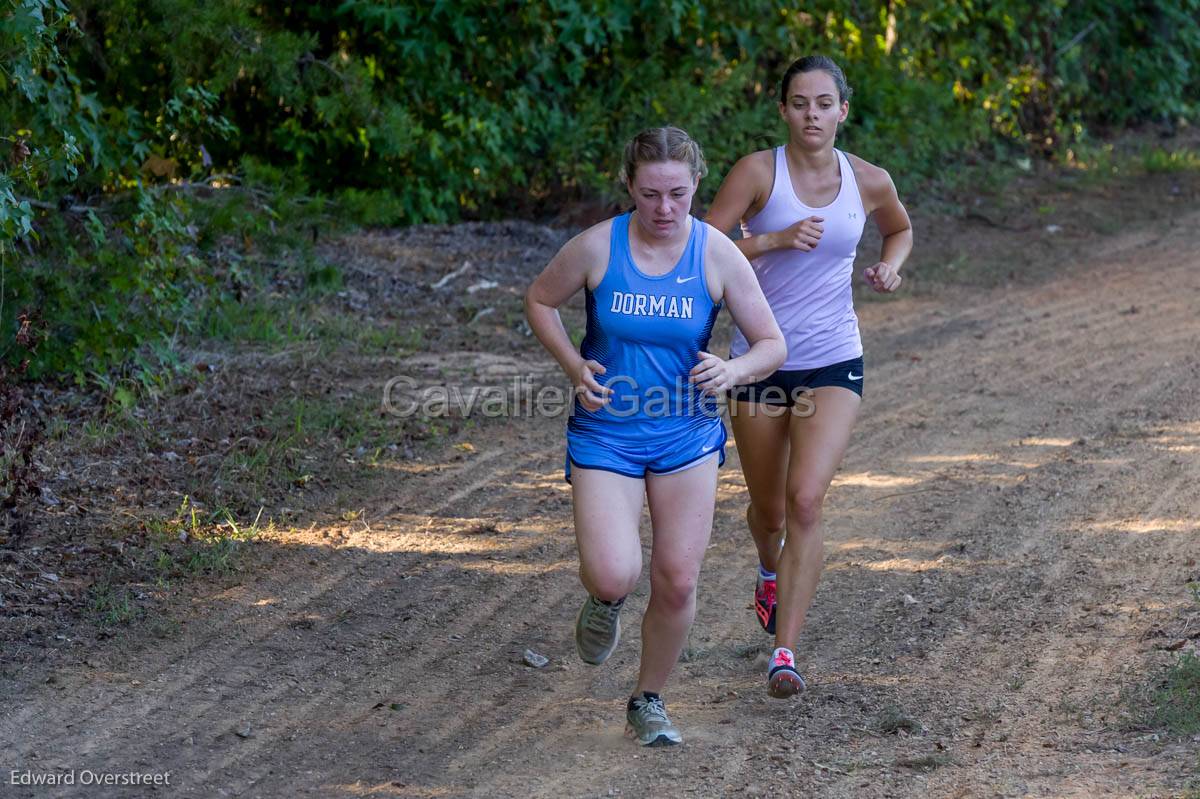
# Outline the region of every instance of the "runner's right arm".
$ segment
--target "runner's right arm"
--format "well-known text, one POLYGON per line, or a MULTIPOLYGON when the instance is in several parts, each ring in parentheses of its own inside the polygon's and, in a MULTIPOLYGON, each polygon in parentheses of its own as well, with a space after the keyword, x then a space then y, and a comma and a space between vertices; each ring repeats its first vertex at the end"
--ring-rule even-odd
POLYGON ((611 390, 599 384, 593 375, 605 373, 605 367, 593 360, 585 360, 573 344, 562 323, 558 308, 591 281, 596 282, 601 275, 594 275, 597 263, 605 265, 607 261, 607 236, 598 236, 596 231, 604 225, 598 225, 578 235, 565 244, 530 286, 525 296, 526 316, 532 331, 572 381, 585 408, 594 412, 606 403, 611 390), (602 243, 604 247, 598 252, 596 247, 602 243))
MULTIPOLYGON (((727 235, 743 220, 753 216, 765 206, 771 192, 774 180, 773 151, 761 151, 741 158, 730 171, 720 187, 707 216, 708 222, 727 235)), ((780 231, 744 237, 733 243, 749 261, 769 251, 788 248, 810 252, 817 244, 823 232, 823 217, 812 216, 801 220, 780 231)))

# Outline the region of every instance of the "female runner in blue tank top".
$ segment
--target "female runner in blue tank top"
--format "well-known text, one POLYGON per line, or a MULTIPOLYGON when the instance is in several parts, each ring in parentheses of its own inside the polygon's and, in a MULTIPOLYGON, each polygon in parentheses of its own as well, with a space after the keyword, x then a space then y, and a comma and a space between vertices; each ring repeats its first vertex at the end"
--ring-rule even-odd
POLYGON ((567 430, 567 478, 572 484, 581 581, 589 594, 576 619, 576 646, 583 661, 597 666, 610 656, 619 640, 621 605, 639 580, 642 564, 639 524, 644 499, 648 497, 653 535, 650 563, 650 596, 642 622, 642 655, 636 690, 626 706, 628 729, 641 745, 669 745, 682 739, 667 717, 660 693, 682 649, 695 611, 695 587, 712 526, 718 465, 724 460, 725 432, 715 397, 732 386, 767 376, 784 361, 784 342, 748 261, 729 240, 689 214, 692 198, 706 169, 699 146, 678 128, 656 128, 639 133, 626 148, 622 173, 636 210, 593 226, 567 243, 528 289, 525 306, 531 328, 577 387, 576 405, 567 430), (743 356, 725 360, 705 351, 721 305, 726 303, 750 344, 743 356), (574 349, 556 310, 581 289, 586 292, 587 330, 579 352, 574 349))
MULTIPOLYGON (((794 62, 782 78, 779 111, 790 132, 786 146, 745 156, 730 170, 707 217, 718 230, 729 231, 740 221, 744 236, 736 244, 751 262, 788 344, 788 357, 782 369, 761 382, 749 381, 730 392, 731 422, 750 499, 746 519, 761 561, 755 588, 755 608, 761 626, 775 637, 775 649, 768 666, 768 691, 773 697, 789 697, 806 687, 795 663, 794 651, 821 573, 823 554, 821 516, 824 497, 847 448, 861 402, 863 375, 862 347, 852 301, 853 260, 866 218, 872 216, 883 238, 880 260, 864 271, 865 280, 876 292, 892 292, 901 284, 899 269, 912 249, 910 221, 887 171, 833 148, 838 127, 848 116, 850 90, 841 69, 829 58, 814 55, 794 62)), ((742 336, 735 335, 731 351, 734 356, 746 346, 742 336)))

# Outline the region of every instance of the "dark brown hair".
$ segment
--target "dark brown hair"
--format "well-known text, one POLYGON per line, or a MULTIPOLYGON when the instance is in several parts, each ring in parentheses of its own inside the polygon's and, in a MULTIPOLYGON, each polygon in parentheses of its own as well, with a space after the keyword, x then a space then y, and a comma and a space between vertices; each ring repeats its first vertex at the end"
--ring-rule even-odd
POLYGON ((833 80, 839 95, 839 103, 849 100, 853 92, 849 85, 842 69, 830 57, 819 55, 813 55, 800 58, 792 63, 785 72, 782 79, 780 89, 780 104, 786 104, 789 86, 793 77, 798 74, 819 70, 827 72, 833 80))

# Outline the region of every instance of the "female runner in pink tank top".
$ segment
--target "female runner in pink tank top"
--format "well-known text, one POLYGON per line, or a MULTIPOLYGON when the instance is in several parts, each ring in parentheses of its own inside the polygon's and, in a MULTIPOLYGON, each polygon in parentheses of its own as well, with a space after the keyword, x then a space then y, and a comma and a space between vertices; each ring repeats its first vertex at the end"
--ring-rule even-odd
MULTIPOLYGON (((883 239, 880 259, 862 274, 876 292, 893 292, 901 283, 899 271, 914 242, 909 218, 887 171, 834 148, 838 125, 848 117, 850 91, 842 70, 828 57, 812 56, 795 61, 783 75, 779 111, 789 130, 787 145, 742 157, 729 172, 712 205, 707 221, 725 233, 741 221, 743 236, 736 244, 751 262, 787 342, 789 354, 782 368, 766 379, 730 391, 730 418, 750 498, 746 519, 761 562, 755 588, 755 607, 761 627, 775 636, 775 648, 767 670, 769 694, 783 699, 805 689, 793 655, 822 570, 823 544, 821 517, 824 497, 847 448, 861 402, 863 374, 862 347, 852 301, 854 255, 867 217, 873 217, 883 239)), ((732 358, 745 351, 745 339, 735 331, 732 358)))

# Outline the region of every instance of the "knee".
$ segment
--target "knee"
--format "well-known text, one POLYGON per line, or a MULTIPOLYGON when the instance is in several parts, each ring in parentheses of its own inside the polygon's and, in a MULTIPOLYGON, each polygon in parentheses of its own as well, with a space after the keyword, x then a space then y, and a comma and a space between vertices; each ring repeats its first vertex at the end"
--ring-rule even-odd
POLYGON ((580 573, 581 581, 590 594, 598 599, 609 602, 623 598, 633 591, 639 577, 639 573, 627 570, 612 570, 602 573, 588 573, 581 568, 580 573))
POLYGON ((788 520, 797 531, 803 531, 814 528, 820 523, 821 519, 824 494, 801 489, 793 491, 789 491, 787 499, 787 512, 788 520))
POLYGON ((752 527, 765 531, 769 534, 782 534, 786 521, 785 509, 781 507, 765 507, 751 502, 748 509, 748 517, 752 527))
POLYGON ((694 605, 698 576, 691 570, 682 570, 669 568, 655 569, 652 573, 652 592, 654 600, 672 611, 685 611, 694 605))

